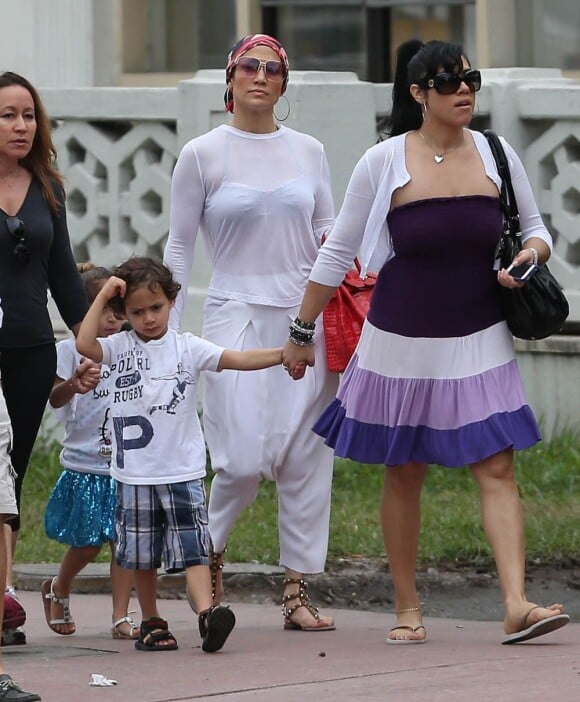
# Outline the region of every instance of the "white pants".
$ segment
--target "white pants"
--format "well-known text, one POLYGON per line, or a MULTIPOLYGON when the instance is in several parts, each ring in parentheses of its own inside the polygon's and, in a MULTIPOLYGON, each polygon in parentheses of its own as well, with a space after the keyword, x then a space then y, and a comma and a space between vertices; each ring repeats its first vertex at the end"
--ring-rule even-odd
MULTIPOLYGON (((12 444, 12 431, 11 424, 4 396, 0 385, 0 515, 12 516, 18 514, 15 495, 15 473, 10 461, 10 452, 12 444)), ((1 534, 0 538, 4 538, 1 534)))
MULTIPOLYGON (((333 453, 310 428, 337 392, 338 376, 327 371, 323 338, 321 329, 316 343, 317 361, 314 368, 308 368, 304 379, 294 382, 281 366, 257 371, 241 372, 228 370, 205 374, 203 423, 214 473, 209 502, 209 527, 215 552, 223 551, 229 534, 240 512, 255 500, 261 478, 276 480, 278 496, 278 521, 281 565, 302 573, 323 572, 327 553, 333 462, 333 453)), ((228 301, 207 300, 203 336, 227 348, 239 350, 281 346, 288 337, 288 327, 298 309, 278 308, 228 301)))

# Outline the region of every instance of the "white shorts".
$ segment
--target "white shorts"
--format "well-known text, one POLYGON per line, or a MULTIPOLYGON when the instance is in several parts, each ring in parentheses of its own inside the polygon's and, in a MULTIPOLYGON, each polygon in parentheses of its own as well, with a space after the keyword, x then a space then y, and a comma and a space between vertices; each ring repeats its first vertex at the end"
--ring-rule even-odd
POLYGON ((10 452, 12 444, 12 430, 4 396, 0 391, 0 515, 9 516, 18 515, 15 493, 15 472, 12 466, 10 458, 10 452))

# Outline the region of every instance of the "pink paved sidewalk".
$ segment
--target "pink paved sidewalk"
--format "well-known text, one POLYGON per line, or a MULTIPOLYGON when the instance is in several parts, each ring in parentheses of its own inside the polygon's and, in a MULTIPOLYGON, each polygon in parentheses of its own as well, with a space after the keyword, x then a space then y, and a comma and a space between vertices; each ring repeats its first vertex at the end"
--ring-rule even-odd
POLYGON ((223 700, 227 702, 290 702, 308 700, 319 702, 369 701, 442 702, 544 702, 580 699, 580 624, 574 624, 535 642, 509 647, 500 645, 502 630, 499 622, 475 622, 426 618, 430 641, 420 646, 387 646, 384 642, 386 629, 394 623, 389 615, 349 610, 328 610, 337 618, 336 632, 308 633, 283 631, 279 607, 232 603, 239 623, 222 652, 205 655, 200 648, 196 622, 185 600, 163 600, 160 609, 180 643, 179 651, 158 653, 136 651, 132 642, 113 640, 109 631, 111 611, 109 595, 72 595, 71 609, 77 621, 77 633, 71 637, 56 636, 46 626, 39 592, 20 592, 28 616, 26 628, 29 645, 2 649, 5 667, 25 689, 40 693, 44 702, 178 702, 223 700), (99 673, 118 681, 117 686, 105 688, 89 687, 90 673, 99 673))

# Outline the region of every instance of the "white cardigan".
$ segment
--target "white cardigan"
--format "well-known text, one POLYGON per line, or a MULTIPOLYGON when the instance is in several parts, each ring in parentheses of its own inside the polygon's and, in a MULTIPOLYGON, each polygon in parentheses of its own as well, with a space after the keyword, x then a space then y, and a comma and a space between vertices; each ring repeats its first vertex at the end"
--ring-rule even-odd
MULTIPOLYGON (((320 250, 309 280, 325 285, 337 287, 352 264, 353 258, 359 250, 363 278, 369 270, 378 272, 387 260, 394 256, 387 220, 393 192, 408 183, 410 178, 405 161, 405 133, 379 143, 368 149, 355 167, 350 180, 342 207, 328 239, 320 250)), ((507 157, 519 210, 522 242, 531 237, 539 237, 552 249, 552 239, 542 220, 528 179, 522 164, 514 149, 501 137, 507 157)), ((501 182, 487 139, 481 132, 469 130, 483 162, 486 174, 500 190, 501 182)))

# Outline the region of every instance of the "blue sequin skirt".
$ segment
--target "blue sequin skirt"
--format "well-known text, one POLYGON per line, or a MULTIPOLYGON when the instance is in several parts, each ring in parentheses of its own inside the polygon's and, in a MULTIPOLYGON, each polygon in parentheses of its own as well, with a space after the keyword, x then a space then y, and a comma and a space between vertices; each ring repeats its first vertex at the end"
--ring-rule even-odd
POLYGON ((114 517, 116 501, 116 483, 110 476, 84 473, 66 469, 60 475, 48 501, 45 513, 45 531, 48 537, 66 545, 79 548, 90 546, 100 546, 115 539, 114 517))

